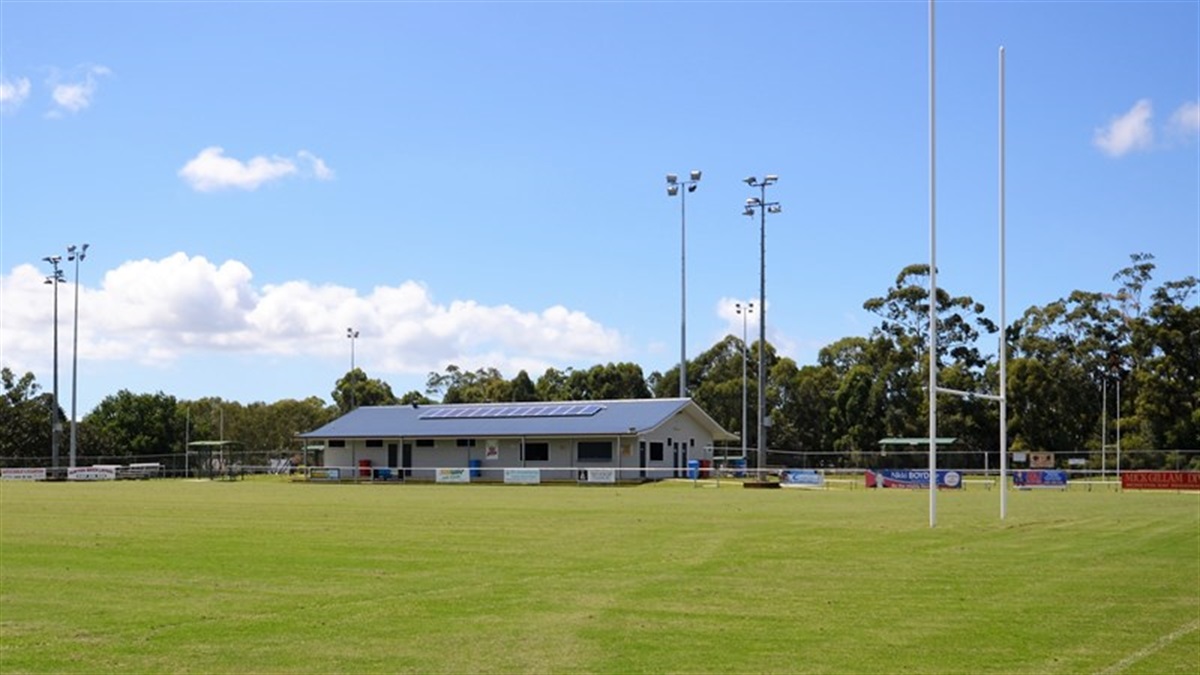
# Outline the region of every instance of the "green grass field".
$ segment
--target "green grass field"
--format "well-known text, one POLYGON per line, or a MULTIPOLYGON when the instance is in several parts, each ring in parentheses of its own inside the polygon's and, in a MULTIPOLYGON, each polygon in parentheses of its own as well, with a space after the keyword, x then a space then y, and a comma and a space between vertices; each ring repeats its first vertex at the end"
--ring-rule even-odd
POLYGON ((942 492, 937 529, 929 529, 927 492, 758 490, 697 488, 686 482, 619 488, 559 486, 316 485, 252 480, 237 482, 163 481, 0 485, 0 672, 812 672, 1195 673, 1200 671, 1200 494, 1051 491, 1009 493, 1007 520, 999 521, 997 491, 942 492))

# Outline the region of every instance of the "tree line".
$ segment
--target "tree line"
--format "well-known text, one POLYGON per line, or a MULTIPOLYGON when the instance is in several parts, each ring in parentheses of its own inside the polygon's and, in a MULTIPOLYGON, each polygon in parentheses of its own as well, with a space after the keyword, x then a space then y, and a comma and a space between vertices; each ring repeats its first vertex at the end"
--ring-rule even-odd
MULTIPOLYGON (((1200 308, 1196 303, 1199 281, 1192 276, 1155 285, 1153 255, 1136 253, 1114 277, 1109 291, 1077 291, 1045 305, 1031 307, 1004 329, 1009 351, 1007 381, 1009 451, 1094 452, 1120 434, 1124 447, 1165 452, 1200 449, 1200 308)), ((211 397, 188 402, 163 393, 141 394, 121 391, 106 398, 79 423, 80 456, 129 457, 181 452, 187 440, 234 440, 252 454, 296 450, 295 433, 314 429, 357 406, 444 402, 559 401, 671 397, 678 394, 679 368, 647 374, 635 363, 607 363, 580 370, 549 368, 535 380, 523 370, 509 380, 493 367, 469 371, 453 365, 428 375, 425 389, 396 396, 389 385, 356 367, 334 383, 331 406, 318 397, 247 405, 211 397)), ((771 449, 834 453, 850 457, 876 451, 882 437, 927 437, 929 265, 915 264, 903 268, 883 295, 867 299, 863 306, 880 320, 867 336, 844 337, 820 350, 816 364, 800 366, 763 344, 769 443, 771 449)), ((939 288, 936 299, 938 385, 965 392, 996 393, 999 389, 998 357, 983 345, 998 345, 998 326, 986 316, 984 304, 939 288)), ((756 446, 758 346, 729 335, 688 362, 689 394, 718 423, 735 433, 743 428, 743 372, 750 373, 745 399, 747 444, 756 446)), ((50 399, 29 372, 19 378, 3 367, 0 406, 0 458, 45 458, 50 447, 50 399)), ((953 437, 967 451, 998 452, 999 406, 981 397, 941 396, 938 405, 938 435, 953 437)), ((1164 460, 1143 455, 1126 466, 1164 460)), ((1193 468, 1200 468, 1200 455, 1192 454, 1193 468)))

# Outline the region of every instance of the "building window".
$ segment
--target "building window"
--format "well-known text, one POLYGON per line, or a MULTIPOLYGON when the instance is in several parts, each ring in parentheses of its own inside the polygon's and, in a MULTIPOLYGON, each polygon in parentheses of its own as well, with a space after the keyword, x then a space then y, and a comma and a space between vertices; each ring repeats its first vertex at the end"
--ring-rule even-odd
POLYGON ((524 444, 524 457, 525 461, 547 462, 550 458, 550 445, 546 442, 530 442, 524 444))
POLYGON ((577 448, 577 457, 579 462, 611 462, 613 458, 613 443, 610 441, 579 441, 577 448))
POLYGON ((328 440, 328 447, 345 448, 346 444, 345 440, 328 440))
POLYGON ((663 461, 664 457, 664 444, 661 442, 650 442, 650 461, 663 461))
POLYGON ((476 447, 476 439, 472 438, 460 438, 456 440, 456 447, 476 447))
POLYGON ((383 448, 383 441, 380 439, 369 439, 365 441, 365 447, 370 448, 383 448))
POLYGON ((416 439, 415 444, 416 447, 434 447, 435 443, 434 439, 416 439))

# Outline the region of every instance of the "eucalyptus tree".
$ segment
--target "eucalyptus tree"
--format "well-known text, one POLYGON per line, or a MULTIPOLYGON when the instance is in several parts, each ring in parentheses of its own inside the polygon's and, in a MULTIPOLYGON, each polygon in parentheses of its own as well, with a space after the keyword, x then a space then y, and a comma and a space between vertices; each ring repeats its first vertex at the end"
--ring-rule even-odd
POLYGON ((18 378, 10 368, 4 366, 0 371, 0 383, 3 387, 3 393, 0 397, 0 457, 11 458, 30 458, 44 456, 51 443, 51 418, 52 396, 42 393, 34 375, 30 371, 18 378))

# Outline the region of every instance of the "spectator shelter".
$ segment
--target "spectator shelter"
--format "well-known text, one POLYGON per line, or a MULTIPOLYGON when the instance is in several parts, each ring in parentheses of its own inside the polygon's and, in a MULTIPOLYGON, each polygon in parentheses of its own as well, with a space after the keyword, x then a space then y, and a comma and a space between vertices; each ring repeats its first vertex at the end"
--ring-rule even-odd
POLYGON ((234 441, 195 441, 188 443, 185 464, 185 474, 198 477, 215 478, 221 476, 231 476, 240 471, 243 461, 241 443, 234 441))
POLYGON ((725 430, 690 399, 672 398, 574 402, 544 402, 407 405, 358 408, 324 426, 299 436, 306 443, 323 443, 324 468, 338 470, 325 476, 345 479, 347 471, 356 478, 442 480, 439 470, 467 469, 471 480, 505 481, 505 469, 536 469, 537 480, 588 480, 587 475, 610 477, 615 480, 642 480, 684 475, 691 460, 705 466, 711 463, 714 443, 738 441, 739 437, 725 430))

